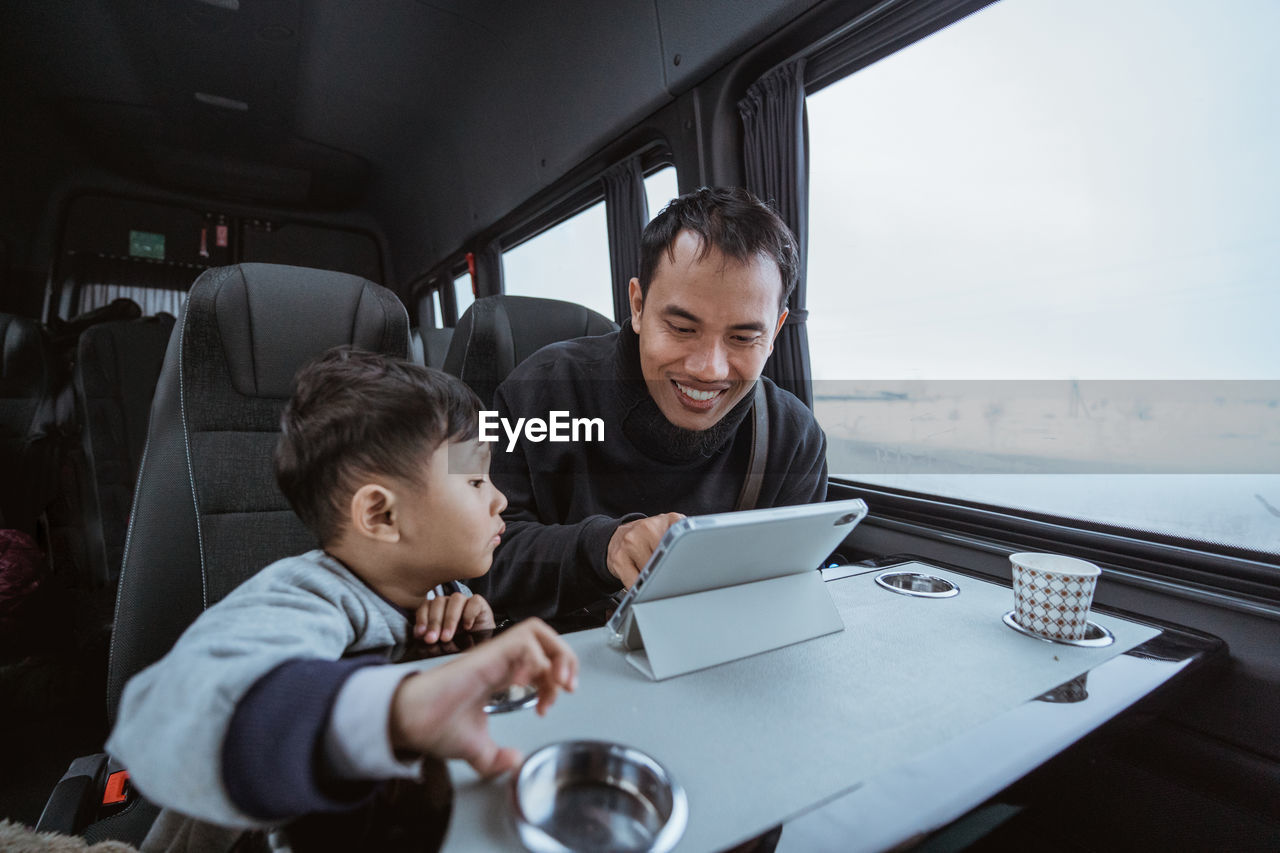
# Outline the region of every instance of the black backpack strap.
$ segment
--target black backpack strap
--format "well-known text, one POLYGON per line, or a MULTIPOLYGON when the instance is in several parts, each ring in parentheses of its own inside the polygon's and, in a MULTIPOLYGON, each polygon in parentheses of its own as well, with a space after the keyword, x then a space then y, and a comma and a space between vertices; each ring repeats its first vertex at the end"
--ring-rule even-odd
POLYGON ((762 379, 757 379, 751 412, 752 426, 752 441, 747 472, 735 506, 735 510, 748 510, 756 507, 765 472, 769 439, 769 430, 767 404, 762 379))

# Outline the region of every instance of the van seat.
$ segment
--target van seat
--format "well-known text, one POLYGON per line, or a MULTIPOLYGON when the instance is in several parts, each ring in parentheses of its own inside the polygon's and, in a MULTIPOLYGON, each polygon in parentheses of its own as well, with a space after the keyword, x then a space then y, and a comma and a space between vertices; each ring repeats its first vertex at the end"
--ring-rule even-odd
POLYGON ((577 303, 537 297, 498 295, 477 299, 460 318, 445 358, 444 370, 464 380, 477 394, 486 406, 491 406, 495 389, 518 364, 543 347, 563 340, 605 334, 618 329, 617 324, 600 314, 577 303))
POLYGON ((142 457, 152 399, 175 318, 162 312, 154 317, 103 323, 87 329, 80 335, 73 377, 81 425, 81 443, 88 470, 83 489, 84 532, 90 584, 99 587, 112 584, 118 576, 135 484, 142 457))
POLYGON ((16 529, 34 536, 38 519, 55 493, 59 443, 56 425, 56 398, 59 388, 59 364, 47 332, 35 319, 0 313, 0 470, 5 472, 0 481, 0 527, 16 529))
POLYGON ((411 333, 411 343, 412 359, 418 364, 443 370, 446 357, 454 332, 453 326, 444 328, 414 328, 411 333))
POLYGON ((349 274, 270 264, 246 263, 205 272, 194 284, 168 346, 157 383, 120 576, 108 685, 108 708, 112 716, 127 678, 161 657, 197 615, 267 563, 317 546, 314 535, 301 524, 276 486, 273 461, 281 413, 293 391, 295 375, 303 365, 336 345, 351 345, 404 358, 409 356, 408 312, 391 291, 349 274))

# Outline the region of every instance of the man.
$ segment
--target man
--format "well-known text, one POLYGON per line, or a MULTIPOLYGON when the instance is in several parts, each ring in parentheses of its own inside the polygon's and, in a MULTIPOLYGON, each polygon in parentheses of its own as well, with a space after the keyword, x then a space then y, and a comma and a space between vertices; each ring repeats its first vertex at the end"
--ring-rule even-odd
POLYGON ((572 418, 600 418, 604 440, 565 442, 518 440, 508 453, 496 447, 492 467, 493 483, 508 496, 506 536, 496 553, 486 592, 496 609, 515 617, 564 615, 631 585, 670 525, 683 516, 733 510, 747 472, 754 432, 751 411, 756 383, 762 383, 768 416, 767 462, 756 506, 780 506, 825 500, 827 486, 826 439, 807 407, 760 374, 785 320, 787 299, 798 278, 798 258, 794 238, 778 216, 744 189, 702 189, 674 200, 644 229, 640 275, 629 282, 630 317, 619 332, 549 345, 520 364, 497 390, 494 407, 510 424, 520 417, 548 419, 551 411, 565 411, 572 418))

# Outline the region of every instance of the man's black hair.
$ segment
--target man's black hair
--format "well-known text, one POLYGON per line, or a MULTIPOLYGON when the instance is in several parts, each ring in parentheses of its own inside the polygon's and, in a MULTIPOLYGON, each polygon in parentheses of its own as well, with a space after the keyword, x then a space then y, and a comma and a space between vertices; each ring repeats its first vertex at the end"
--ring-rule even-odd
POLYGON ((730 259, 748 264, 760 254, 775 262, 781 276, 782 286, 779 309, 781 313, 797 283, 799 274, 799 256, 795 237, 775 211, 747 190, 738 187, 710 188, 704 187, 673 200, 644 228, 641 243, 640 289, 645 298, 664 251, 669 260, 674 260, 674 246, 679 233, 687 230, 697 235, 702 243, 697 260, 702 261, 714 248, 730 259))
POLYGON ((295 392, 281 415, 281 433, 275 453, 276 478, 280 488, 297 515, 325 546, 340 534, 351 497, 368 476, 393 476, 421 485, 425 460, 446 440, 463 440, 477 435, 480 400, 462 381, 443 372, 404 360, 348 347, 338 347, 317 358, 299 371, 295 392))

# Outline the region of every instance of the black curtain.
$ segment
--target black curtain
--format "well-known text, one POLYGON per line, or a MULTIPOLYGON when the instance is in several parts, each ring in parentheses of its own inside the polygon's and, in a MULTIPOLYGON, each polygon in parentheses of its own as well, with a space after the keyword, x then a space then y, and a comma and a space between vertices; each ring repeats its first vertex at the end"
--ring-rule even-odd
POLYGON ((774 354, 766 364, 764 374, 812 407, 810 388, 803 378, 809 375, 809 358, 806 329, 806 266, 808 187, 808 169, 804 79, 805 59, 801 58, 771 71, 752 84, 738 105, 744 128, 744 159, 747 188, 772 205, 797 237, 800 262, 799 280, 788 304, 789 316, 775 344, 774 354))
POLYGON ((628 286, 630 279, 639 275, 641 255, 641 233, 648 220, 647 202, 639 158, 632 156, 614 166, 603 175, 615 318, 620 323, 629 315, 628 286))
POLYGON ((475 290, 475 295, 477 299, 487 296, 501 294, 503 290, 503 276, 502 249, 499 241, 495 240, 486 245, 474 255, 476 273, 475 290))
POLYGON ((417 308, 417 314, 411 325, 421 328, 438 328, 456 324, 456 316, 451 324, 448 319, 453 313, 451 308, 455 303, 451 276, 443 273, 436 273, 426 279, 424 283, 415 289, 417 308), (436 300, 431 297, 433 293, 438 295, 439 315, 436 311, 436 300))

